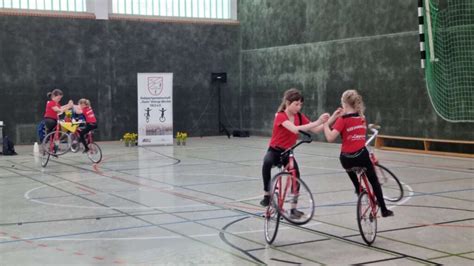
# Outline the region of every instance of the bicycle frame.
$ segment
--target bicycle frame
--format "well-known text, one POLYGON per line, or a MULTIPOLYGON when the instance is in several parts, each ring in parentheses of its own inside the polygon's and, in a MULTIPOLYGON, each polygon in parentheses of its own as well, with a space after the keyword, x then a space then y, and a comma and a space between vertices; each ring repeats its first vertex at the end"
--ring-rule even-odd
POLYGON ((361 194, 364 190, 367 192, 369 200, 370 200, 369 205, 370 203, 371 210, 373 217, 376 217, 379 208, 374 194, 371 186, 366 175, 366 171, 362 169, 357 171, 356 172, 359 179, 359 194, 361 194))
POLYGON ((55 134, 51 136, 51 138, 49 142, 49 149, 50 154, 54 151, 56 142, 57 141, 59 137, 59 133, 61 129, 60 120, 57 120, 57 123, 55 127, 52 131, 46 133, 46 135, 50 133, 51 132, 55 132, 55 134))
MULTIPOLYGON (((291 174, 291 182, 286 182, 286 186, 283 189, 284 193, 280 193, 278 197, 278 206, 281 210, 283 207, 284 200, 284 195, 286 195, 291 186, 292 191, 291 192, 296 196, 299 192, 297 188, 297 175, 296 170, 294 167, 294 157, 293 150, 289 150, 288 152, 289 156, 289 160, 285 167, 281 167, 281 171, 279 172, 287 172, 291 174)), ((277 182, 277 187, 282 188, 282 181, 280 178, 277 182)))
POLYGON ((304 143, 308 143, 312 142, 311 136, 307 133, 303 131, 299 131, 309 139, 305 140, 302 140, 297 143, 283 152, 281 154, 281 161, 283 164, 283 159, 286 154, 288 154, 288 162, 285 166, 280 168, 280 172, 286 172, 290 173, 291 177, 291 182, 286 182, 285 188, 282 188, 282 180, 278 179, 277 183, 277 187, 279 187, 284 192, 279 194, 277 199, 278 207, 282 211, 285 199, 283 195, 287 195, 288 190, 291 189, 292 194, 298 197, 299 192, 298 179, 296 170, 294 166, 294 149, 300 145, 304 143))

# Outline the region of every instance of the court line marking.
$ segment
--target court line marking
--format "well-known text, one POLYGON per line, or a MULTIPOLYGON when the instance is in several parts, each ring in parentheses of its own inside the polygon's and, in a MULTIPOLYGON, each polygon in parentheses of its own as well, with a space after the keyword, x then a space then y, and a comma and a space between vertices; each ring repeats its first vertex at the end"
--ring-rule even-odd
MULTIPOLYGON (((52 236, 48 237, 32 238, 23 238, 26 240, 31 240, 35 241, 39 240, 44 241, 115 241, 138 240, 146 240, 169 239, 180 239, 186 237, 179 235, 175 235, 173 236, 167 236, 145 237, 132 237, 110 238, 99 238, 101 237, 93 238, 60 238, 52 236)), ((262 228, 257 230, 235 231, 229 233, 240 235, 258 233, 265 231, 262 228)), ((214 237, 219 236, 219 232, 214 233, 202 234, 198 234, 186 235, 189 237, 202 237, 200 238, 209 237, 214 237)), ((140 226, 136 227, 113 229, 108 230, 118 231, 145 228, 149 228, 153 226, 140 226)), ((78 233, 81 234, 96 234, 105 233, 109 231, 93 231, 95 232, 90 232, 78 233)), ((318 225, 322 224, 319 222, 314 222, 301 227, 309 227, 318 225)), ((295 229, 288 226, 284 226, 278 229, 282 230, 295 229)), ((219 217, 219 219, 228 218, 226 217, 219 217)), ((173 222, 167 225, 173 225, 173 222)), ((9 239, 9 237, 1 237, 4 238, 9 239)), ((193 220, 188 223, 194 222, 193 220)), ((235 217, 234 215, 229 217, 235 217)), ((166 225, 168 224, 160 224, 162 225, 166 225)), ((242 216, 241 214, 237 216, 242 216)))

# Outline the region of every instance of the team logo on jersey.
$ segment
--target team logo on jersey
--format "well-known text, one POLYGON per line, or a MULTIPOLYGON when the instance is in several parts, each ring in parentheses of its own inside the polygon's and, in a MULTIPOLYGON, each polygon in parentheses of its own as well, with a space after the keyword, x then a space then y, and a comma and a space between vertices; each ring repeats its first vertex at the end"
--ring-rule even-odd
POLYGON ((161 94, 163 90, 163 78, 161 77, 148 77, 148 87, 147 85, 148 90, 152 95, 157 96, 161 94))

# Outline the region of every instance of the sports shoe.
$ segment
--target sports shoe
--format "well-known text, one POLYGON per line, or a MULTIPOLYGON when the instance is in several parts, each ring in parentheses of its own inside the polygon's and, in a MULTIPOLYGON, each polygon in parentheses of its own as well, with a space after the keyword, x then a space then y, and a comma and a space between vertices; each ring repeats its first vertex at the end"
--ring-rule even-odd
POLYGON ((387 210, 382 210, 381 213, 382 213, 382 217, 385 217, 394 216, 394 215, 393 211, 386 209, 387 210))
POLYGON ((84 149, 83 153, 88 153, 89 151, 89 149, 84 149))
POLYGON ((268 195, 264 195, 264 198, 260 201, 260 205, 264 207, 267 207, 269 205, 270 201, 270 196, 268 195))
POLYGON ((291 208, 290 215, 290 219, 300 219, 304 214, 304 212, 300 211, 295 208, 293 208, 292 210, 291 208))

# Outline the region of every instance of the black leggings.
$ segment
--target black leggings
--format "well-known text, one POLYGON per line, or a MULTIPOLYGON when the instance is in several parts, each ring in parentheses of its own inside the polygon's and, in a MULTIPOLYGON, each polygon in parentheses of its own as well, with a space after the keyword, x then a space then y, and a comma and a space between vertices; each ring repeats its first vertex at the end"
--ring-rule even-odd
MULTIPOLYGON (((286 165, 288 162, 288 158, 284 158, 283 162, 281 162, 281 154, 283 150, 276 149, 271 147, 269 147, 265 156, 262 168, 262 173, 264 189, 265 193, 270 191, 271 176, 271 170, 273 166, 282 165, 286 165)), ((294 159, 294 169, 296 170, 297 178, 300 178, 300 174, 297 162, 294 159)))
POLYGON ((57 120, 56 119, 48 118, 44 118, 44 121, 46 130, 46 134, 47 134, 53 131, 55 128, 57 124, 57 120))
MULTIPOLYGON (((383 193, 380 185, 374 168, 370 158, 368 150, 365 147, 360 150, 356 152, 349 154, 340 153, 340 161, 342 165, 346 170, 356 167, 362 167, 366 169, 366 174, 369 181, 376 197, 379 205, 382 210, 387 210, 383 197, 383 193)), ((352 171, 347 171, 348 174, 357 192, 359 189, 359 183, 358 178, 356 173, 352 171)))
POLYGON ((81 142, 84 146, 87 151, 88 149, 88 147, 85 139, 85 135, 91 131, 97 128, 97 125, 95 124, 91 124, 87 123, 85 127, 85 128, 82 129, 79 134, 80 134, 80 140, 81 142))

